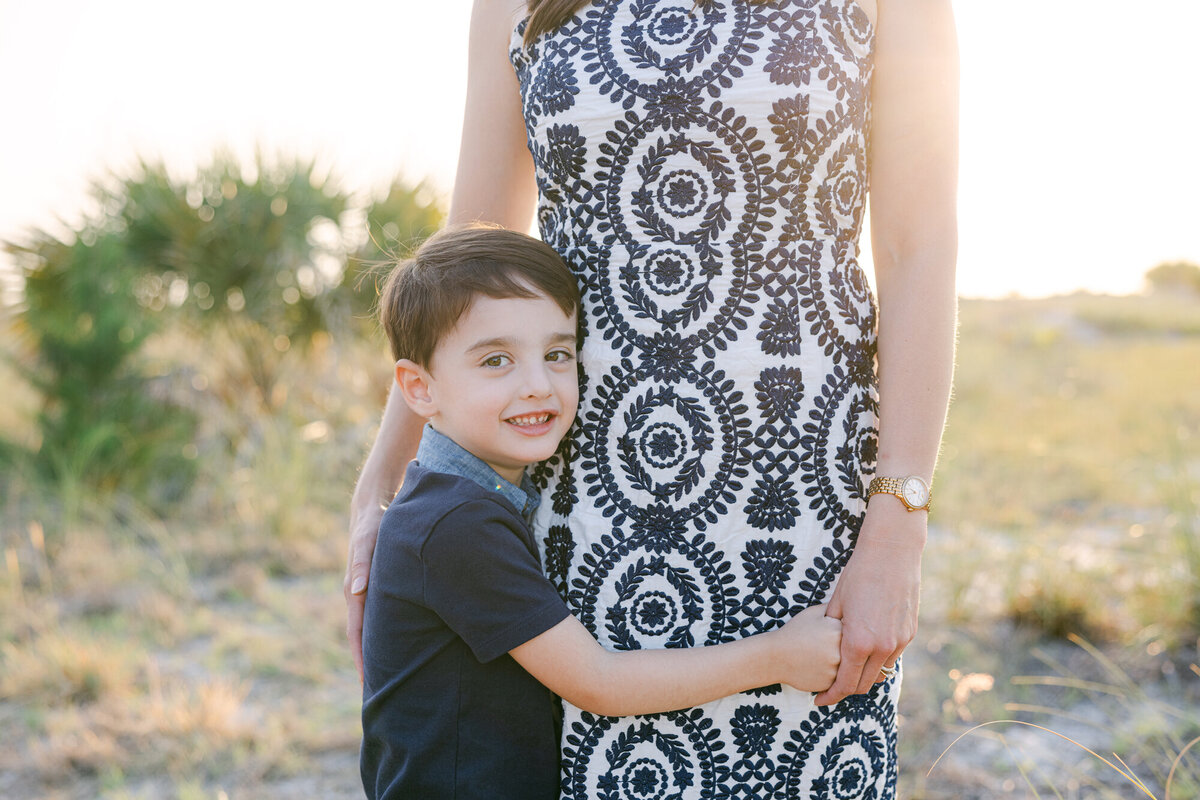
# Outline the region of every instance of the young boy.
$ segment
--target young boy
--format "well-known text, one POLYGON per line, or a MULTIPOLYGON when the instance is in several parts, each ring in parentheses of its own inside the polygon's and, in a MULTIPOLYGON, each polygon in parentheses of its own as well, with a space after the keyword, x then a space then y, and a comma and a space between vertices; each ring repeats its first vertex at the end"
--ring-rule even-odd
POLYGON ((811 607, 780 629, 714 647, 610 653, 574 618, 542 572, 529 521, 538 501, 524 468, 551 456, 573 421, 578 399, 576 353, 579 298, 573 277, 553 250, 536 239, 503 229, 478 225, 444 230, 431 238, 388 278, 381 300, 381 318, 396 360, 396 383, 410 409, 428 421, 414 462, 408 466, 403 485, 384 516, 372 564, 363 629, 364 659, 362 777, 369 798, 473 798, 553 800, 559 796, 559 715, 553 693, 596 715, 644 714, 680 709, 752 688, 783 682, 811 692, 827 689, 836 674, 841 624, 811 607))

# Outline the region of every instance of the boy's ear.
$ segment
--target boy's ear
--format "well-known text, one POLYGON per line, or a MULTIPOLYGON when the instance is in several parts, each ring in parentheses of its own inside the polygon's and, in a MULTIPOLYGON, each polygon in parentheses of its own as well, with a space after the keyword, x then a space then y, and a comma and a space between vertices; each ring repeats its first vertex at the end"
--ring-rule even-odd
POLYGON ((395 379, 398 386, 406 403, 413 412, 426 419, 432 418, 437 412, 436 404, 431 389, 431 377, 426 369, 409 359, 400 359, 395 366, 395 379))

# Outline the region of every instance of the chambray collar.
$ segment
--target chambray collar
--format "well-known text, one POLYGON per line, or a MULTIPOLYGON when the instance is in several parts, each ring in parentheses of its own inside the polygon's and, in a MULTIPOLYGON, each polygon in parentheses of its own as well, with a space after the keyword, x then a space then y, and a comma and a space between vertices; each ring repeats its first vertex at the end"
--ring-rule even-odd
POLYGON ((485 489, 497 492, 519 509, 528 523, 541 500, 528 476, 524 474, 519 487, 504 479, 483 461, 452 440, 427 424, 424 429, 417 453, 417 461, 420 466, 433 471, 451 474, 473 481, 485 489))

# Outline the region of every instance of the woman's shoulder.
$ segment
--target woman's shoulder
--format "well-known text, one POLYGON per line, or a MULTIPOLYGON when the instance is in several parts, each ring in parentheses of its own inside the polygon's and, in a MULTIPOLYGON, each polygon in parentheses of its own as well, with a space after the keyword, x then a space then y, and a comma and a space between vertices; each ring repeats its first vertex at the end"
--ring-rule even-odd
POLYGON ((481 22, 486 22, 489 28, 494 27, 503 32, 505 37, 523 20, 529 15, 528 3, 524 0, 474 0, 472 15, 472 25, 481 22))

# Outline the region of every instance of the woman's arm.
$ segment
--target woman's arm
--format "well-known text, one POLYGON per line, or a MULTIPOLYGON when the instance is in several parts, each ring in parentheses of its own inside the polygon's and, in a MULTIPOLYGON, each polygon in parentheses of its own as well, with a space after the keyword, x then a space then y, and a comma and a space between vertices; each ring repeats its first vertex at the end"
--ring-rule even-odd
MULTIPOLYGON (((875 53, 870 163, 872 244, 879 306, 878 346, 880 411, 878 476, 932 478, 945 420, 953 371, 956 301, 954 275, 956 255, 957 111, 958 78, 956 38, 950 0, 879 0, 875 53)), ((908 512, 893 495, 877 494, 870 500, 854 552, 830 600, 828 613, 843 620, 841 661, 834 685, 815 699, 818 704, 835 703, 850 694, 867 692, 880 677, 880 666, 892 665, 916 634, 921 556, 927 533, 927 511, 908 512)))
POLYGON ((573 615, 549 630, 511 651, 511 655, 533 676, 571 704, 598 715, 619 716, 664 712, 690 707, 750 689, 783 682, 805 691, 818 691, 829 686, 837 670, 841 624, 826 615, 823 606, 811 606, 779 629, 717 646, 674 649, 655 649, 615 652, 606 651, 573 615))
POLYGON ((475 0, 471 21, 467 92, 461 143, 449 218, 450 224, 477 221, 492 222, 523 233, 531 227, 536 197, 533 160, 529 150, 517 79, 508 56, 510 36, 524 9, 524 0, 475 0))
MULTIPOLYGON (((528 150, 517 81, 507 53, 510 34, 524 8, 523 0, 476 0, 472 13, 468 58, 468 86, 458 164, 449 217, 449 222, 490 221, 521 232, 530 228, 536 195, 532 158, 528 150)), ((406 465, 415 455, 424 420, 413 414, 395 391, 389 394, 380 429, 360 475, 351 503, 349 555, 343 590, 347 605, 347 637, 357 668, 362 676, 362 625, 365 593, 381 515, 400 485, 406 465)))
POLYGON ((366 589, 380 522, 384 512, 402 481, 405 467, 415 455, 425 420, 411 412, 398 391, 390 391, 379 430, 360 475, 351 500, 349 551, 343 589, 347 607, 347 639, 361 680, 363 674, 362 633, 366 589))

